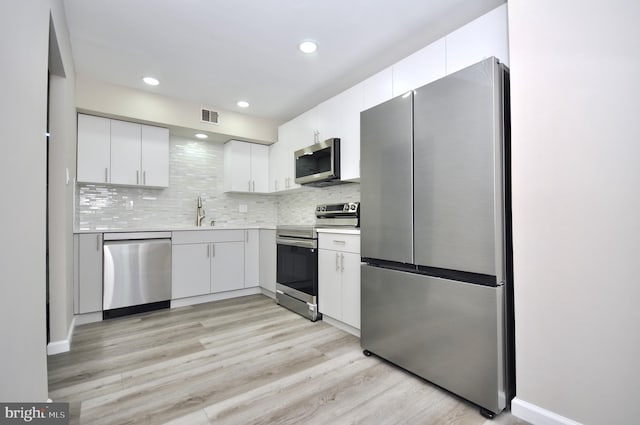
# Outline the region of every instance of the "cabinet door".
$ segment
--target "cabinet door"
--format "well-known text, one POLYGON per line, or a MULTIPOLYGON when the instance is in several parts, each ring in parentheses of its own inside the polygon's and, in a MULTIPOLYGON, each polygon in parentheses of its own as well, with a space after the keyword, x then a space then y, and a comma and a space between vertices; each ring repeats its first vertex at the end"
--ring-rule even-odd
POLYGON ((77 296, 78 304, 76 310, 78 314, 102 311, 102 273, 103 269, 102 254, 102 233, 96 234, 82 234, 78 235, 78 269, 77 296))
POLYGON ((141 164, 141 125, 139 124, 115 120, 111 120, 111 178, 110 182, 114 184, 135 185, 141 184, 140 166, 141 164))
POLYGON ((242 192, 249 192, 252 190, 251 179, 251 144, 244 142, 233 140, 224 144, 224 185, 225 191, 242 192))
POLYGON ((240 242, 233 242, 211 243, 211 292, 214 293, 240 289, 244 289, 244 241, 240 242))
POLYGON ((340 134, 341 140, 341 180, 355 180, 360 178, 360 113, 363 108, 363 84, 358 84, 339 95, 342 97, 342 130, 340 134))
POLYGON ((82 114, 78 114, 77 165, 77 180, 80 182, 103 183, 109 183, 110 171, 110 138, 111 128, 109 119, 82 114))
POLYGON ((343 108, 342 101, 343 99, 341 95, 337 95, 316 106, 316 126, 315 131, 318 132, 317 137, 319 141, 322 141, 331 138, 342 138, 342 132, 343 108))
POLYGON ((342 280, 342 321, 360 330, 360 267, 361 263, 359 254, 349 253, 340 253, 340 257, 342 280))
POLYGON ((507 5, 504 4, 446 36, 446 73, 450 74, 481 61, 486 58, 494 56, 507 65, 509 64, 508 49, 507 5))
POLYGON ((140 183, 147 186, 162 187, 169 187, 169 130, 165 128, 145 125, 141 125, 141 164, 142 174, 140 183))
POLYGON ((259 243, 260 244, 259 251, 260 260, 259 282, 261 287, 273 293, 276 291, 276 264, 277 258, 276 251, 275 230, 260 230, 259 243))
POLYGON ((320 312, 338 320, 342 320, 342 300, 341 275, 340 252, 320 249, 318 252, 318 288, 319 296, 318 307, 320 312))
POLYGON ((210 293, 210 244, 194 244, 172 245, 172 299, 175 299, 206 294, 210 293))
POLYGON ((265 193, 269 192, 269 147, 265 145, 250 144, 251 150, 251 169, 252 191, 258 193, 265 193))
POLYGON ((376 74, 362 82, 363 86, 363 110, 365 110, 391 99, 393 92, 393 87, 392 68, 390 67, 376 74))
POLYGON ((393 65, 393 96, 401 95, 445 76, 446 72, 446 56, 445 39, 442 38, 413 54, 407 57, 393 65))
POLYGON ((259 274, 260 258, 260 232, 256 228, 251 230, 245 230, 244 260, 244 287, 254 287, 259 285, 260 278, 259 274))

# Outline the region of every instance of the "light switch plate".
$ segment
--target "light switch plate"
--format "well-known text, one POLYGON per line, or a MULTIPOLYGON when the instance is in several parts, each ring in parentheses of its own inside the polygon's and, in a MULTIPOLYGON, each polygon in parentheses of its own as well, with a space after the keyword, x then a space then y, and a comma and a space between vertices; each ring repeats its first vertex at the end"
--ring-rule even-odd
POLYGON ((240 204, 239 207, 239 212, 243 213, 247 213, 248 212, 248 208, 246 204, 240 204))

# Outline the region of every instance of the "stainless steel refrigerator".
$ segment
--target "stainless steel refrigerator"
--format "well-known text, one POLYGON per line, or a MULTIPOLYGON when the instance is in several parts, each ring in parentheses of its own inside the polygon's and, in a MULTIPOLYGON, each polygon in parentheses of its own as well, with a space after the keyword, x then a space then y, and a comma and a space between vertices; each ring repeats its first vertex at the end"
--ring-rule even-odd
POLYGON ((361 244, 363 261, 361 279, 361 344, 368 356, 372 353, 478 405, 484 415, 491 417, 505 408, 514 394, 513 300, 511 250, 508 70, 493 57, 363 112, 361 118, 361 244))

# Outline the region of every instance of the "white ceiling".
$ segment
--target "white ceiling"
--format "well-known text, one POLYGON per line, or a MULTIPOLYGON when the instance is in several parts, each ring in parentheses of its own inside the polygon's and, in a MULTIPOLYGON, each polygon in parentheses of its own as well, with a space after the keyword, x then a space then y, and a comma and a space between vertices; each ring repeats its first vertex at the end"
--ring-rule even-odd
POLYGON ((435 40, 505 2, 503 0, 151 0, 64 0, 77 75, 193 101, 207 107, 231 110, 279 121, 286 121, 377 72, 435 40), (319 51, 307 57, 296 49, 302 39, 315 39, 319 44, 319 51), (143 85, 141 78, 148 75, 155 76, 162 84, 153 88, 143 85), (236 107, 236 100, 248 100, 252 104, 247 110, 236 107))

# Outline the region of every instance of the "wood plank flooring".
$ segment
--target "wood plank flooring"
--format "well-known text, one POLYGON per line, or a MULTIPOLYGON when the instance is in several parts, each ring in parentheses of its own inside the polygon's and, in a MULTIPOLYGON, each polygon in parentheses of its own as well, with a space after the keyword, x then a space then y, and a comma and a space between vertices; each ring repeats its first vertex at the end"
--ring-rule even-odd
POLYGON ((376 358, 363 355, 357 338, 320 321, 313 323, 277 305, 267 297, 257 295, 192 306, 148 313, 76 327, 70 352, 49 357, 49 389, 52 400, 71 402, 71 424, 172 424, 176 425, 241 424, 454 424, 467 425, 499 424, 520 425, 525 423, 506 413, 486 422, 475 407, 430 384, 376 358))

